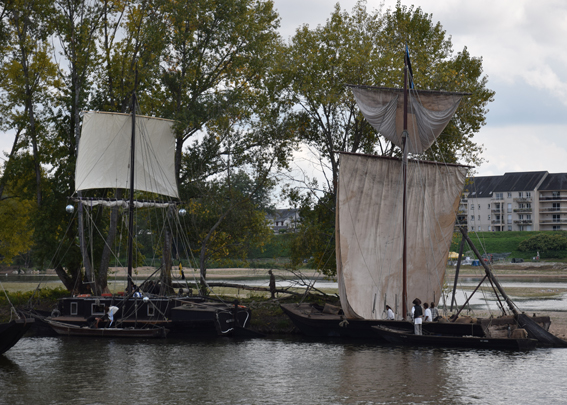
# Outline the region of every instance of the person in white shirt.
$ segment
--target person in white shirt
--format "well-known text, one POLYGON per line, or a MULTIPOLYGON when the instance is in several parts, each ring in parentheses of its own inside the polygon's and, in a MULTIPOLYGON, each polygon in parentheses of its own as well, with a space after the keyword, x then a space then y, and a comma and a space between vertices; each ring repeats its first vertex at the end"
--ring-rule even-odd
POLYGON ((423 305, 425 309, 424 314, 424 322, 431 322, 432 320, 432 314, 430 308, 429 310, 429 305, 427 302, 423 304, 423 305))
POLYGON ((421 306, 421 300, 417 298, 412 302, 415 305, 412 309, 412 315, 414 319, 414 334, 417 335, 421 335, 422 333, 423 310, 421 306))
POLYGON ((390 306, 388 305, 386 305, 387 315, 386 319, 389 320, 393 320, 395 319, 395 315, 390 306))

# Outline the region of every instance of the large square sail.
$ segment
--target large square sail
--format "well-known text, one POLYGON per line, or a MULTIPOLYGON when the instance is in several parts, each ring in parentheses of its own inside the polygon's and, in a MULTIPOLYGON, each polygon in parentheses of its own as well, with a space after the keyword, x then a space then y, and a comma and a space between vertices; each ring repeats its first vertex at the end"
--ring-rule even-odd
MULTIPOLYGON (((76 168, 75 181, 76 191, 89 189, 108 188, 119 188, 128 189, 130 185, 130 167, 132 124, 132 117, 128 114, 93 112, 86 112, 84 116, 76 168)), ((152 117, 136 116, 135 172, 134 189, 177 198, 179 197, 176 183, 175 170, 175 137, 172 130, 173 121, 152 117)))

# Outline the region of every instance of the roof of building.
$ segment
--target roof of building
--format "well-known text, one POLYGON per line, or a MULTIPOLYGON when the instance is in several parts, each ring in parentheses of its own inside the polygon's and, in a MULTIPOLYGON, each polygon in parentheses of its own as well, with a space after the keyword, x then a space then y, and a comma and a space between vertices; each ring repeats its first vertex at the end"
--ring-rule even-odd
MULTIPOLYGON (((546 175, 550 177, 546 171, 539 171, 537 172, 518 172, 508 173, 498 176, 483 176, 468 178, 467 183, 464 188, 465 192, 469 192, 468 198, 491 198, 495 192, 502 192, 525 191, 535 190, 538 185, 546 175)), ((567 176, 562 180, 567 187, 567 176)), ((542 185, 547 181, 547 178, 542 185)))
POLYGON ((539 171, 537 172, 521 172, 505 173, 501 181, 498 186, 499 189, 496 191, 514 191, 535 190, 535 189, 541 181, 549 172, 543 171, 539 171))
POLYGON ((541 185, 537 190, 563 190, 567 189, 567 173, 550 173, 545 179, 541 185))
POLYGON ((270 213, 266 214, 266 217, 275 221, 280 221, 285 220, 289 218, 296 218, 298 215, 299 210, 290 208, 291 209, 275 209, 273 214, 270 213))
POLYGON ((464 188, 464 190, 469 192, 468 197, 473 198, 487 198, 492 197, 494 191, 498 191, 497 187, 503 176, 480 176, 476 177, 468 178, 464 188))

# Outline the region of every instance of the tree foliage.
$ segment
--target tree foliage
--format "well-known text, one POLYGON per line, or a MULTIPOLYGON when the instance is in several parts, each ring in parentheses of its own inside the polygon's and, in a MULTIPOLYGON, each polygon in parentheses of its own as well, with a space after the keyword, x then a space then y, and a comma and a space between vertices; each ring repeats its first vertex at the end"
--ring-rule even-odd
POLYGON ((562 231, 561 233, 551 234, 539 234, 524 240, 518 244, 518 250, 525 252, 538 252, 546 253, 544 252, 567 250, 567 236, 562 231))
MULTIPOLYGON (((208 261, 228 256, 243 257, 255 246, 261 246, 270 235, 264 217, 277 174, 287 169, 300 144, 307 145, 330 170, 323 194, 304 196, 292 189, 292 205, 301 207, 303 226, 292 247, 295 263, 308 259, 329 275, 334 270, 334 196, 340 162, 336 150, 391 155, 399 153, 365 122, 345 84, 400 86, 403 45, 410 46, 416 82, 419 88, 464 91, 473 94, 460 105, 456 116, 427 157, 453 162, 479 162, 480 149, 472 138, 483 124, 487 104, 493 98, 482 72, 482 59, 470 55, 466 48, 455 54, 442 26, 419 8, 398 5, 392 10, 368 13, 363 0, 349 13, 337 7, 325 24, 316 28, 300 27, 287 45, 278 34, 279 19, 271 0, 115 0, 37 1, 19 0, 2 3, 0 31, 0 130, 15 134, 13 147, 3 168, 0 189, 0 209, 28 222, 32 232, 18 235, 22 243, 13 240, 4 261, 29 248, 37 266, 54 266, 68 289, 84 289, 83 278, 94 279, 97 291, 106 288, 107 269, 112 259, 110 247, 123 249, 117 233, 126 216, 122 210, 85 209, 72 216, 64 213, 67 197, 75 193, 74 175, 77 146, 80 140, 81 110, 131 112, 132 93, 138 96, 140 114, 174 119, 176 176, 182 200, 188 205, 188 239, 198 259, 203 279, 208 261), (21 210, 31 205, 42 208, 27 216, 21 210)), ((144 213, 135 219, 139 230, 143 229, 153 252, 166 256, 168 248, 158 245, 157 232, 144 213)), ((125 190, 84 191, 89 197, 124 198, 125 190)), ((147 246, 139 246, 138 259, 149 255, 147 246)), ((155 222, 164 225, 169 221, 166 215, 155 222)), ((173 231, 168 237, 181 237, 173 231)))

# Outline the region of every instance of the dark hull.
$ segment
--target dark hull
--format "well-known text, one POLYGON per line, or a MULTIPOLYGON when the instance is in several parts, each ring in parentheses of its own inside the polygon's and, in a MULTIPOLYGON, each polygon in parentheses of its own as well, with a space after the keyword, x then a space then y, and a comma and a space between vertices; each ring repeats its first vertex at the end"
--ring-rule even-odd
POLYGON ((70 324, 63 323, 55 321, 47 321, 57 334, 67 336, 94 337, 125 338, 164 338, 167 336, 168 330, 164 328, 96 328, 82 327, 70 324))
POLYGON ((396 345, 413 346, 419 347, 424 346, 450 348, 467 348, 482 349, 505 350, 527 350, 534 349, 537 344, 537 340, 533 339, 491 338, 487 337, 463 336, 424 335, 415 335, 410 332, 392 329, 381 326, 371 327, 376 336, 396 345))
MULTIPOLYGON (((412 322, 397 320, 345 320, 344 316, 340 315, 326 314, 319 308, 310 304, 282 304, 281 307, 284 312, 292 321, 298 330, 303 334, 314 337, 334 337, 361 338, 376 339, 376 334, 372 329, 373 326, 382 326, 391 327, 402 330, 413 331, 413 326, 412 322)), ((423 324, 423 330, 431 333, 458 336, 468 335, 477 336, 486 336, 480 324, 466 323, 468 324, 431 322, 423 324)))
POLYGON ((52 320, 81 327, 88 326, 89 318, 104 316, 104 306, 116 306, 120 308, 115 317, 116 322, 115 326, 127 329, 140 329, 152 326, 170 329, 169 337, 181 338, 202 337, 229 336, 233 334, 236 328, 244 328, 250 323, 251 311, 247 308, 226 303, 207 301, 200 297, 186 298, 152 296, 148 301, 141 298, 126 298, 118 296, 84 296, 59 299, 58 308, 47 317, 35 314, 44 328, 36 328, 36 334, 43 336, 53 334, 53 330, 46 321, 52 320))
POLYGON ((31 318, 21 318, 23 319, 14 320, 8 323, 0 324, 0 354, 4 353, 16 344, 27 331, 35 320, 31 318))

